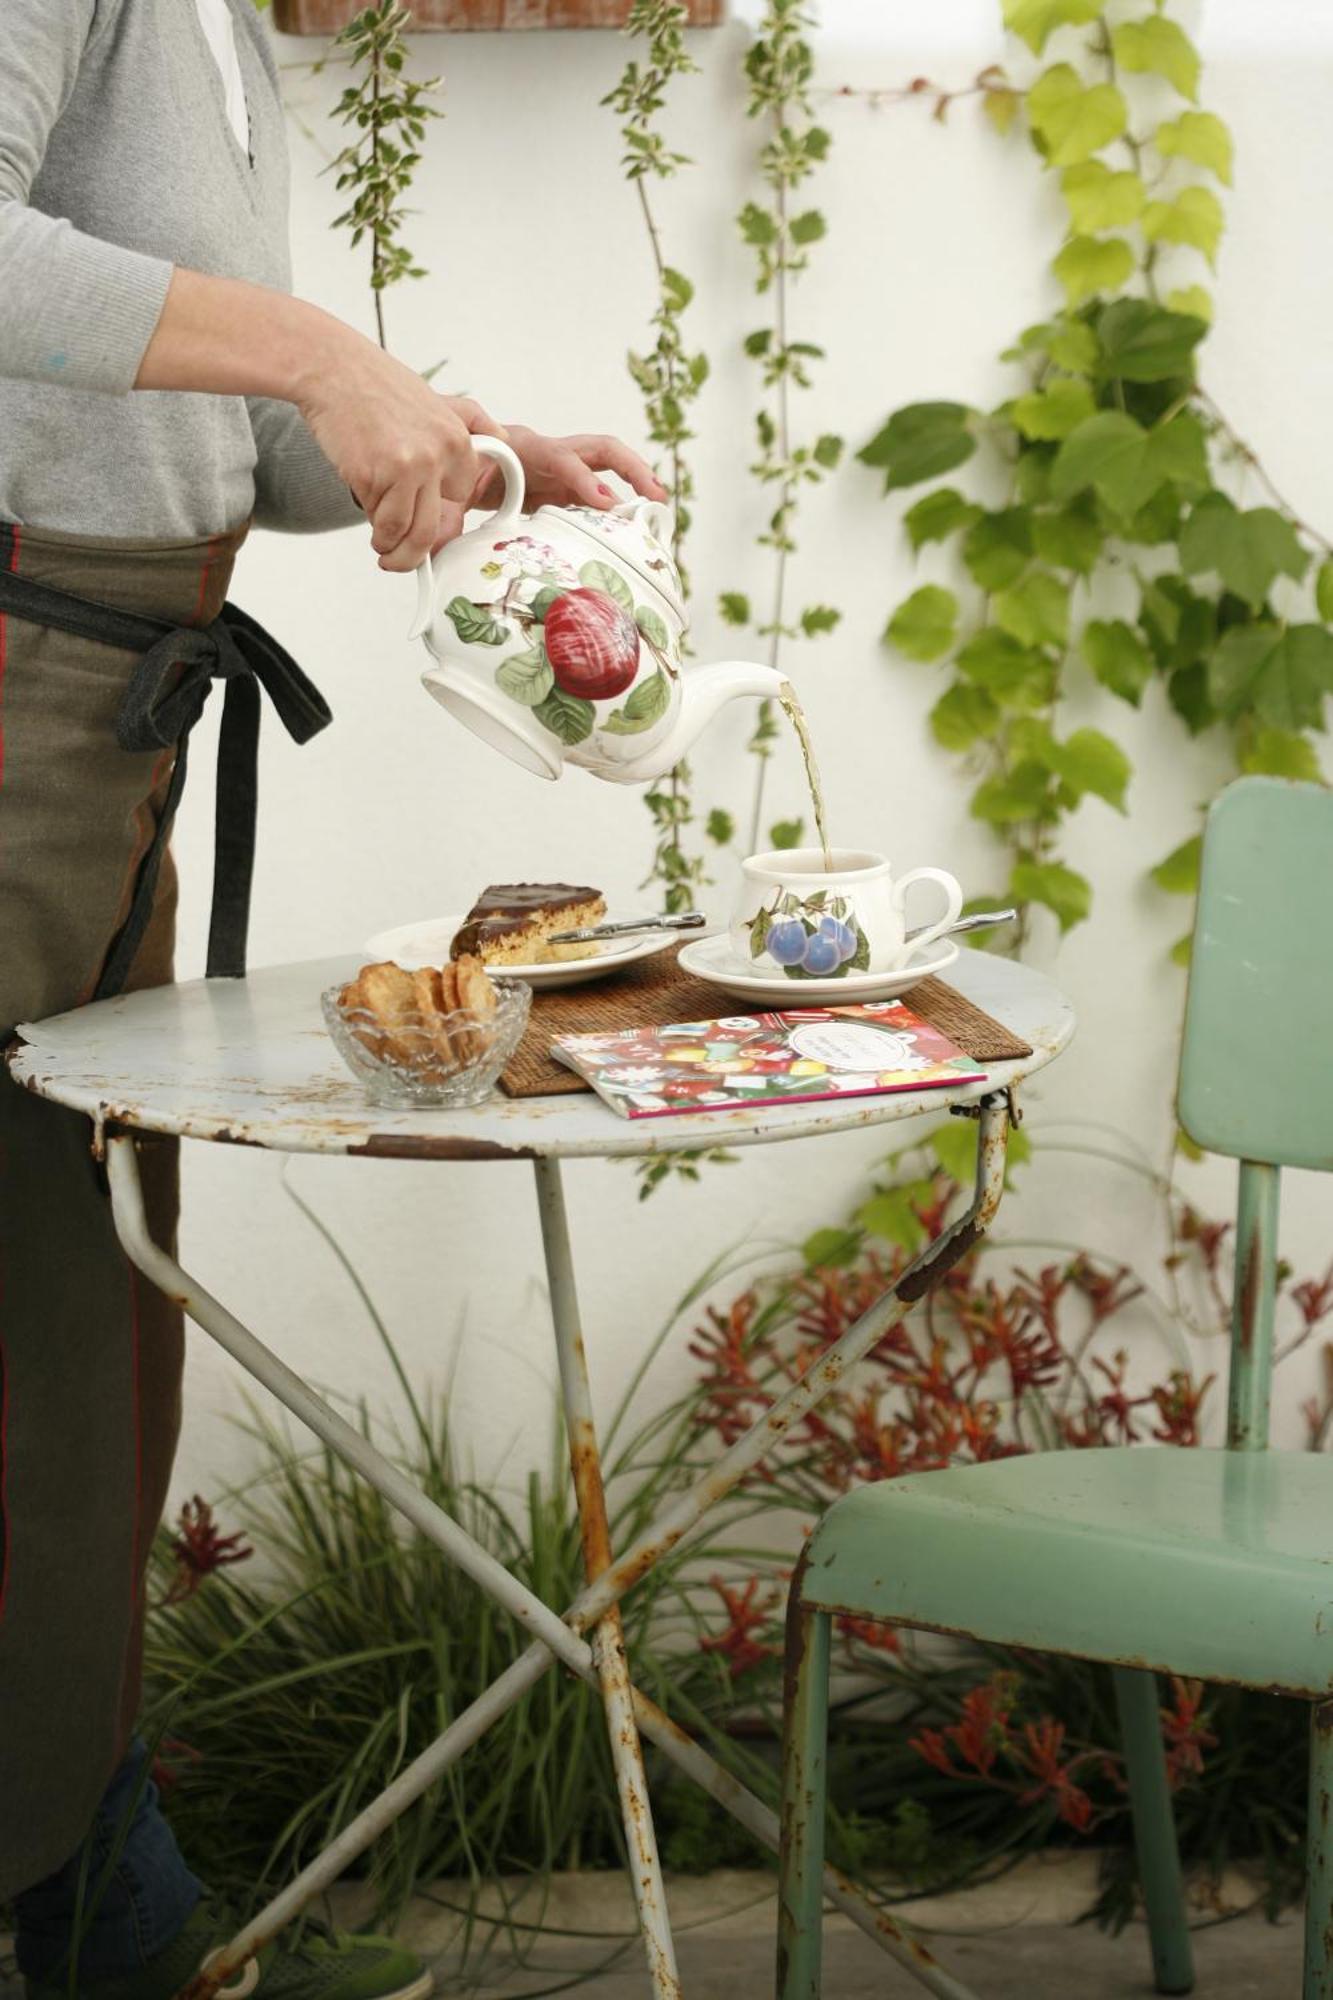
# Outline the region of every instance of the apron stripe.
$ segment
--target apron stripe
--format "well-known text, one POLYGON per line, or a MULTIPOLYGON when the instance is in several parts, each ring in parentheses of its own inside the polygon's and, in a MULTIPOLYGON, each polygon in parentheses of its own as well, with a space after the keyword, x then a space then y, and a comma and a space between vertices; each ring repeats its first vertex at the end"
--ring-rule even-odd
MULTIPOLYGON (((9 1374, 1 1320, 0 1323, 0 1622, 3 1618, 12 1568, 11 1555, 11 1522, 7 1496, 9 1459, 8 1450, 9 1374)), ((17 527, 0 522, 0 561, 11 573, 17 570, 20 546, 20 534, 17 527)), ((4 733, 3 700, 7 644, 7 628, 5 616, 0 613, 0 785, 4 782, 4 733)), ((5 1271, 0 1266, 0 1315, 3 1311, 5 1271)))

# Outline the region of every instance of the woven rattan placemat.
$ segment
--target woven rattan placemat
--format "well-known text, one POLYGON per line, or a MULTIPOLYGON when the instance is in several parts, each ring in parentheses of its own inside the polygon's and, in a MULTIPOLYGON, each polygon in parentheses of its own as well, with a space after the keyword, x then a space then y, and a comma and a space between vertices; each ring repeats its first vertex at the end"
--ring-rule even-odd
MULTIPOLYGON (((613 978, 578 987, 535 992, 528 1025, 518 1050, 501 1079, 501 1087, 508 1096, 519 1098, 586 1091, 591 1087, 548 1053, 553 1040, 566 1034, 609 1032, 641 1025, 662 1026, 762 1010, 760 1005, 721 995, 717 988, 679 969, 675 949, 632 964, 613 978)), ((913 1011, 943 1032, 975 1061, 1014 1061, 1031 1053, 1030 1047, 940 979, 928 978, 912 989, 906 1001, 913 1011)), ((799 1004, 799 991, 792 991, 791 1004, 799 1004)))

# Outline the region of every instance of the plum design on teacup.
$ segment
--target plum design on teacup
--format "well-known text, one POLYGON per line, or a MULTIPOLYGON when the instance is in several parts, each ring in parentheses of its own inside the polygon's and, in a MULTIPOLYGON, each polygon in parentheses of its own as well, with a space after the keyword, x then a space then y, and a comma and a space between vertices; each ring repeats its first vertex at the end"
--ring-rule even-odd
POLYGON ((789 979, 834 979, 869 968, 869 943, 856 918, 851 899, 821 890, 800 899, 790 891, 781 891, 752 918, 749 931, 751 959, 776 964, 789 979))

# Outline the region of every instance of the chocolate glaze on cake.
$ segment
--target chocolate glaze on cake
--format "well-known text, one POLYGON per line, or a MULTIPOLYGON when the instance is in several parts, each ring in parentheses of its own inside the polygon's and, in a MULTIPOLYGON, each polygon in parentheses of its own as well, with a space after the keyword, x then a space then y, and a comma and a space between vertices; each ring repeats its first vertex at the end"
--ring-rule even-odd
POLYGON ((477 898, 468 914, 469 921, 495 917, 527 917, 543 911, 561 910, 600 898, 601 891, 591 887, 561 884, 518 883, 488 886, 477 898))

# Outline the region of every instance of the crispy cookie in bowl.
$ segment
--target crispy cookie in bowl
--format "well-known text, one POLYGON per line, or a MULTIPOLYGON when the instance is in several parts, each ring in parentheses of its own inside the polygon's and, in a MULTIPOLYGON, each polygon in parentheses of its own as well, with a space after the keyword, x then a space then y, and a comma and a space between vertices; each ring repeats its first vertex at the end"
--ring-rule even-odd
POLYGON ((493 981, 477 958, 466 956, 440 967, 407 970, 390 961, 366 966, 350 983, 324 991, 321 1004, 329 1033, 349 1069, 363 1084, 371 1102, 383 1106, 463 1107, 484 1101, 521 1040, 531 1004, 531 987, 520 981, 493 981))

